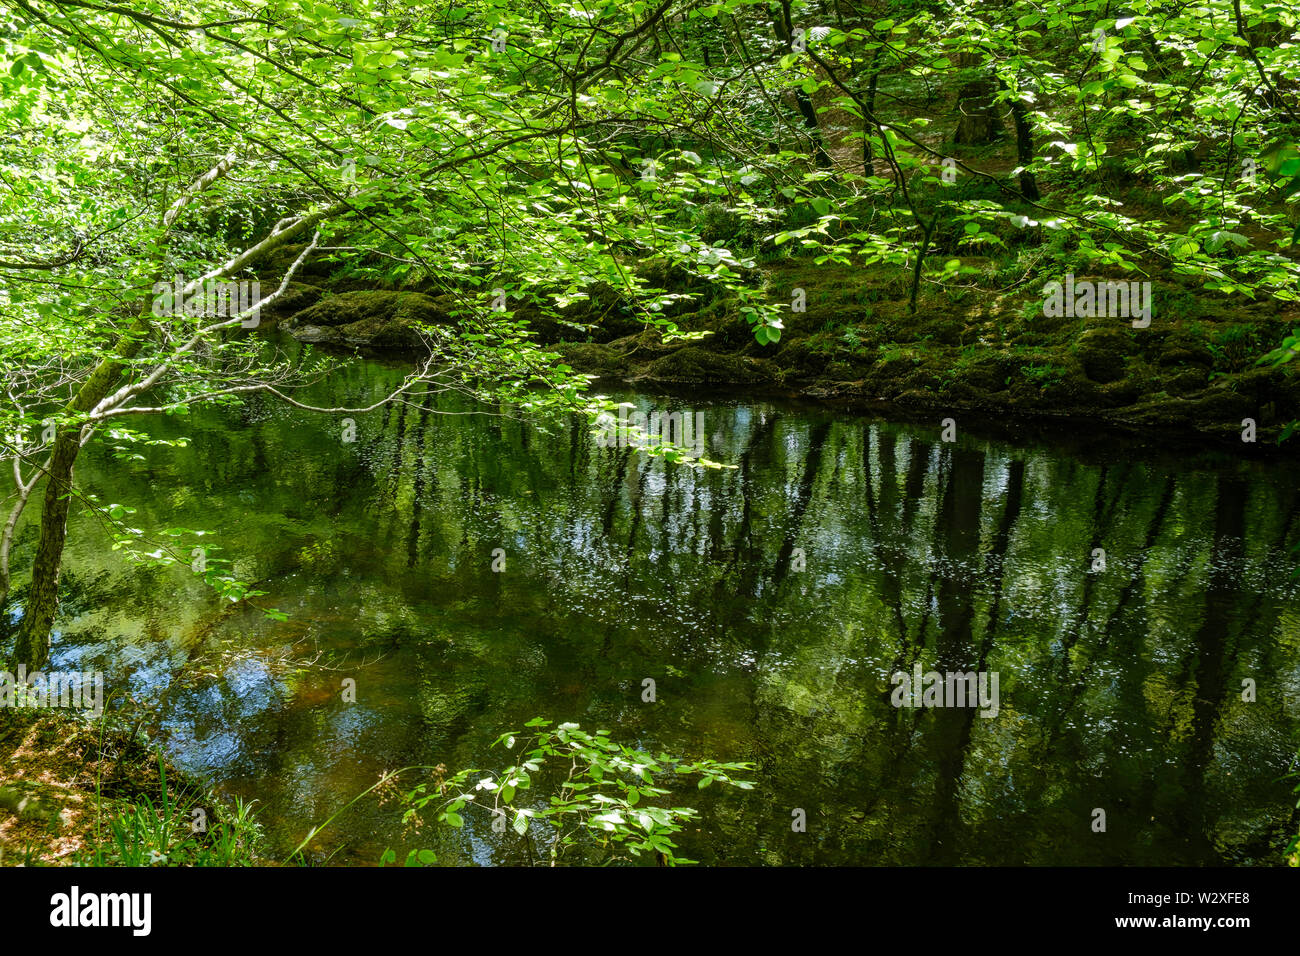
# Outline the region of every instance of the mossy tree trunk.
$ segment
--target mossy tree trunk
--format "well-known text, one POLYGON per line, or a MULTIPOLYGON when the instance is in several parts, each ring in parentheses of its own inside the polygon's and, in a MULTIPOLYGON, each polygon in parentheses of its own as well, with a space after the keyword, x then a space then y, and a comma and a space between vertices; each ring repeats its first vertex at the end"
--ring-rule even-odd
MULTIPOLYGON (((1008 101, 1016 132, 1017 162, 1021 170, 1018 177, 1021 196, 1030 201, 1040 200, 1040 193, 1034 175, 1028 168, 1034 157, 1034 149, 1032 131, 1024 101, 1013 95, 1008 101)), ((1002 83, 1002 89, 1007 89, 1006 84, 1002 83)))
POLYGON ((980 146, 992 144, 1001 135, 1002 127, 995 100, 997 80, 983 68, 977 55, 966 53, 959 56, 959 67, 981 70, 959 88, 957 106, 959 116, 954 138, 956 144, 968 146, 980 146))
MULTIPOLYGON (((73 469, 82 445, 79 420, 62 427, 57 433, 46 473, 47 483, 42 510, 39 541, 33 565, 31 583, 14 651, 15 663, 26 664, 30 671, 43 667, 49 659, 49 638, 58 604, 58 590, 73 484, 73 469)), ((88 413, 112 392, 121 377, 123 366, 138 352, 143 334, 148 330, 148 312, 142 308, 131 334, 124 335, 113 355, 101 361, 64 410, 76 419, 88 413)))

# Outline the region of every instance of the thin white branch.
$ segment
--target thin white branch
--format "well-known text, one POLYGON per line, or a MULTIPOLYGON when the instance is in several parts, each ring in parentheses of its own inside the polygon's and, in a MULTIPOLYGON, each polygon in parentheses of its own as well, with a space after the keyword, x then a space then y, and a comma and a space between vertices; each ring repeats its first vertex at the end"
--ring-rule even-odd
POLYGON ((190 352, 207 336, 214 332, 240 324, 255 311, 271 304, 285 292, 293 275, 320 241, 318 231, 287 271, 276 291, 249 309, 221 322, 213 324, 197 331, 186 343, 176 349, 142 380, 124 386, 97 404, 87 416, 92 421, 105 417, 106 413, 120 406, 129 399, 149 389, 180 359, 190 352))
POLYGON ((199 177, 172 205, 163 216, 163 226, 165 230, 169 230, 176 219, 193 197, 206 189, 230 170, 235 163, 236 157, 233 152, 225 157, 206 173, 199 177))

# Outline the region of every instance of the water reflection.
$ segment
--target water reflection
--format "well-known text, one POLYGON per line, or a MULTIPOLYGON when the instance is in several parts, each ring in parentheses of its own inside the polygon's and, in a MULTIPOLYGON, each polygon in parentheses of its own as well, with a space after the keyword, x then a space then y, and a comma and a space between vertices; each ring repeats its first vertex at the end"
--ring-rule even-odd
MULTIPOLYGON (((758 789, 749 794, 691 790, 704 822, 682 842, 688 857, 723 863, 1276 863, 1290 817, 1285 774, 1300 736, 1300 630, 1288 548, 1297 540, 1297 468, 1216 457, 1161 457, 1121 445, 1088 456, 967 439, 946 445, 934 430, 764 403, 693 405, 635 395, 639 407, 703 412, 712 457, 737 465, 726 472, 683 469, 595 443, 580 423, 544 428, 444 399, 357 416, 357 442, 342 442, 339 422, 265 403, 148 423, 158 436, 189 436, 189 450, 155 449, 127 465, 90 454, 78 474, 96 495, 135 506, 140 528, 200 527, 290 621, 278 624, 245 607, 226 607, 182 570, 124 569, 90 520, 75 519, 56 662, 100 661, 137 696, 165 700, 171 747, 181 763, 260 803, 273 840, 286 850, 385 770, 413 763, 489 767, 488 743, 536 714, 614 729, 618 738, 697 755, 759 762, 758 789), (889 674, 922 669, 999 672, 1000 711, 894 708, 889 674), (791 809, 807 810, 808 833, 791 833, 791 809), (641 702, 643 678, 656 679, 658 703, 641 702), (342 679, 356 679, 357 703, 342 701, 342 679), (1107 833, 1091 832, 1094 809, 1106 810, 1107 833), (1258 701, 1242 700, 1243 680, 1256 681, 1258 701), (504 549, 505 572, 492 572, 493 549, 504 549)), ((433 846, 445 862, 521 862, 522 846, 471 817, 465 830, 403 835, 396 811, 363 803, 321 841, 337 862, 375 862, 385 847, 433 846)), ((366 362, 328 381, 330 404, 374 402, 401 372, 366 362)), ((30 528, 15 563, 31 551, 30 528)))

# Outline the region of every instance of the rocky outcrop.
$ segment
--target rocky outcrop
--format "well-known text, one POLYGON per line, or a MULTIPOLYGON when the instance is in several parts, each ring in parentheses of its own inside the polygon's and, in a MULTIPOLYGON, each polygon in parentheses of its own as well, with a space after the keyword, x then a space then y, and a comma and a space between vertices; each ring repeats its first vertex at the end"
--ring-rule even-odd
POLYGON ((450 324, 454 304, 448 296, 436 298, 420 292, 386 291, 353 291, 336 294, 323 293, 310 305, 277 322, 280 327, 302 342, 379 349, 414 349, 423 346, 422 327, 450 324))
MULTIPOLYGON (((1292 368, 1261 368, 1255 364, 1300 318, 1267 304, 1208 301, 1167 288, 1169 300, 1147 328, 1133 328, 1126 319, 1048 317, 1031 288, 1017 298, 974 300, 908 310, 908 284, 895 272, 789 259, 767 264, 763 279, 773 302, 797 294, 806 301, 806 310, 784 313, 786 327, 778 342, 760 345, 737 302, 667 268, 657 275, 654 259, 640 264, 655 286, 687 294, 666 313, 683 329, 705 338, 664 342, 656 330, 630 311, 625 296, 601 283, 582 291, 511 302, 512 315, 579 372, 646 385, 749 388, 861 402, 904 416, 944 409, 1031 418, 1069 418, 1104 426, 1206 433, 1230 440, 1251 417, 1265 443, 1300 413, 1300 378, 1292 368)), ((320 276, 308 271, 263 315, 264 328, 279 327, 303 342, 345 347, 413 351, 425 348, 420 328, 451 324, 464 299, 414 290, 351 288, 356 278, 320 276)))

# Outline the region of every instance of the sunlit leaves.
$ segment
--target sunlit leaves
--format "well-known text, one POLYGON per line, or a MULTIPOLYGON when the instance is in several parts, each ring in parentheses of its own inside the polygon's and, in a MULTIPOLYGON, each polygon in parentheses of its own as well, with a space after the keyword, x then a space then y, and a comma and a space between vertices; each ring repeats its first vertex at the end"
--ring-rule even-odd
POLYGON ((674 838, 698 812, 689 806, 662 806, 655 802, 672 794, 665 781, 687 776, 698 776, 697 789, 719 783, 742 790, 752 789, 754 782, 734 776, 754 769, 750 763, 678 759, 662 753, 655 755, 614 742, 607 731, 585 732, 577 722, 564 722, 553 728, 550 721, 534 717, 522 731, 508 731, 494 742, 510 750, 519 744, 526 759, 495 773, 466 769, 432 787, 422 783, 402 795, 408 821, 427 808, 436 809, 439 821, 458 830, 466 826, 465 809, 482 811, 485 825, 504 818, 518 837, 529 839, 532 825, 539 827, 537 845, 546 848, 552 861, 584 859, 626 853, 633 857, 654 851, 669 865, 692 862, 678 855, 674 838), (535 774, 549 783, 549 797, 532 791, 535 774), (493 795, 490 804, 475 799, 481 792, 493 795), (469 791, 460 789, 478 777, 469 791))

